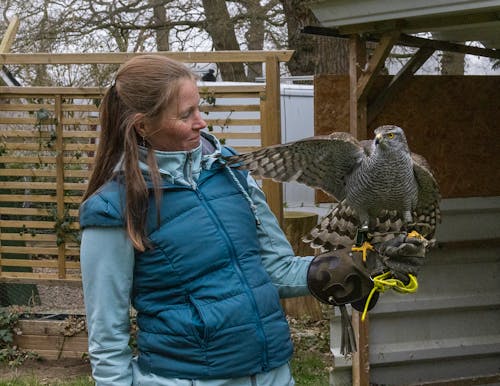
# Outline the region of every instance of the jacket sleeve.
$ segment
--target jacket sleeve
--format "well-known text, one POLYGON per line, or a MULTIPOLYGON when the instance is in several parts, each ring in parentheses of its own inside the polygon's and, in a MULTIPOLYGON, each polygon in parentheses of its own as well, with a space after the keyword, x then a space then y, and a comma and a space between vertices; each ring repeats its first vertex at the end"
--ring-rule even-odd
POLYGON ((82 279, 87 319, 89 350, 93 376, 97 386, 114 385, 131 385, 133 376, 131 363, 132 353, 129 346, 130 328, 129 314, 134 262, 134 251, 124 229, 116 227, 109 228, 97 227, 88 227, 83 230, 81 246, 81 263, 82 279))
POLYGON ((281 229, 277 220, 267 204, 265 196, 251 175, 247 178, 250 196, 256 207, 256 213, 260 223, 257 228, 261 251, 262 262, 273 283, 278 289, 280 296, 284 298, 308 295, 310 294, 307 285, 307 271, 313 256, 301 257, 295 256, 292 248, 285 235, 281 229))

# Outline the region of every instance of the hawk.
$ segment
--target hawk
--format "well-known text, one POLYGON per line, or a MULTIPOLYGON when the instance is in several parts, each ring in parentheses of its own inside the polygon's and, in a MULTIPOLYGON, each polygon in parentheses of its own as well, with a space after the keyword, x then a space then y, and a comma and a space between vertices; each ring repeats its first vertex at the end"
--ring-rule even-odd
POLYGON ((427 163, 423 157, 410 152, 403 129, 392 125, 387 125, 376 128, 374 140, 359 141, 346 132, 337 132, 324 136, 316 136, 285 144, 276 145, 239 155, 226 158, 229 164, 238 164, 240 168, 247 169, 253 174, 283 182, 299 182, 313 188, 319 188, 334 198, 338 203, 304 239, 314 248, 320 248, 323 252, 363 244, 364 255, 367 249, 373 249, 367 240, 377 244, 413 230, 428 239, 433 237, 440 214, 439 205, 440 195, 438 185, 427 163))

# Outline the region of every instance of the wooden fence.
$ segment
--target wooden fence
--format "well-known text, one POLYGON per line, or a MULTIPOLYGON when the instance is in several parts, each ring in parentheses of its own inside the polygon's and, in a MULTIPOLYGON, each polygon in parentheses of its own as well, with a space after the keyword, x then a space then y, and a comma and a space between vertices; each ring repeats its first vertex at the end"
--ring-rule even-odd
MULTIPOLYGON (((97 87, 76 88, 48 87, 0 87, 0 282, 35 283, 62 283, 80 285, 78 209, 92 165, 99 133, 98 105, 105 89, 97 87)), ((187 63, 260 62, 265 64, 266 82, 261 84, 245 84, 225 85, 204 83, 199 86, 202 100, 202 110, 210 131, 219 138, 243 152, 281 142, 279 64, 290 59, 292 51, 243 52, 175 53, 159 53, 187 63)), ((67 64, 73 65, 94 64, 119 64, 137 54, 111 53, 107 54, 0 54, 0 65, 67 64)), ((282 217, 282 196, 281 185, 267 181, 263 182, 270 206, 281 221, 282 217)))

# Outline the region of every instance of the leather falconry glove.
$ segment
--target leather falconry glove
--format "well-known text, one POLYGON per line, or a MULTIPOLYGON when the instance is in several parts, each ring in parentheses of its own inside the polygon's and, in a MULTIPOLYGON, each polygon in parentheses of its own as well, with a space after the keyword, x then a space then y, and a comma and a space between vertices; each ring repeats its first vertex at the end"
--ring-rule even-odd
MULTIPOLYGON (((320 301, 324 303, 339 307, 341 314, 342 335, 341 342, 341 353, 347 355, 357 350, 354 332, 351 324, 351 320, 345 305, 350 303, 356 309, 361 310, 364 306, 368 295, 373 287, 373 283, 370 277, 370 273, 366 268, 362 262, 361 253, 354 253, 347 249, 341 249, 334 251, 324 253, 315 257, 310 264, 307 275, 307 281, 310 292, 314 296, 320 301)), ((378 298, 378 293, 372 299, 370 303, 369 309, 373 308, 378 298)))

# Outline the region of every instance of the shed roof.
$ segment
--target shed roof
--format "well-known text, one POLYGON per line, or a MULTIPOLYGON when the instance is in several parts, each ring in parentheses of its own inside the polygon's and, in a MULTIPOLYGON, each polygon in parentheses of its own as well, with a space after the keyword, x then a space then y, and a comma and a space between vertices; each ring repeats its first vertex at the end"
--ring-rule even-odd
POLYGON ((500 0, 482 0, 474 1, 452 0, 336 0, 314 0, 309 3, 311 9, 323 27, 336 29, 339 34, 344 35, 359 33, 374 35, 397 29, 404 33, 432 32, 434 38, 454 42, 479 41, 488 48, 500 48, 500 0))

